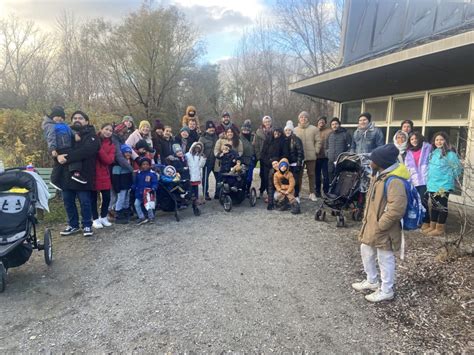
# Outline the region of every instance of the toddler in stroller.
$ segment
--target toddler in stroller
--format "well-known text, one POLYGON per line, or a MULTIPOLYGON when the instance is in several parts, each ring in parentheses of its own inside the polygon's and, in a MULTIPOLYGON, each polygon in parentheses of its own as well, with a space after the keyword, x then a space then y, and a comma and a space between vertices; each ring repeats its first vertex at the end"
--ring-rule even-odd
POLYGON ((370 180, 371 171, 368 159, 366 155, 346 152, 340 154, 336 161, 333 180, 330 185, 329 190, 323 200, 322 204, 317 211, 315 215, 315 220, 325 220, 327 214, 324 210, 324 206, 330 207, 332 214, 336 216, 337 220, 337 227, 344 227, 345 221, 343 210, 351 206, 353 207, 351 215, 354 220, 361 220, 363 213, 364 198, 367 191, 370 180))
POLYGON ((47 265, 52 264, 52 241, 50 229, 45 229, 43 244, 38 241, 36 233, 36 225, 38 222, 35 216, 39 201, 37 179, 41 179, 39 176, 35 177, 34 173, 23 171, 19 169, 9 169, 0 175, 0 292, 4 291, 6 284, 6 275, 9 268, 21 266, 29 260, 33 249, 44 250, 44 258, 47 265))

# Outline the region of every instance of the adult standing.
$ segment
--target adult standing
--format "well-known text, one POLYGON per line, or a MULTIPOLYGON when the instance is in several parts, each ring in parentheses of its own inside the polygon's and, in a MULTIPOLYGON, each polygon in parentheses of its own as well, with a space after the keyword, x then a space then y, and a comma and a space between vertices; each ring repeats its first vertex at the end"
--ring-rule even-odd
POLYGON ((161 155, 159 141, 159 137, 163 137, 164 131, 164 126, 162 122, 158 119, 156 119, 154 125, 153 130, 151 134, 152 138, 153 147, 155 150, 155 154, 154 159, 157 163, 161 161, 161 155))
POLYGON ((269 178, 267 174, 263 168, 263 163, 261 158, 261 154, 264 142, 267 138, 271 137, 272 133, 272 118, 269 116, 264 116, 262 119, 262 124, 257 130, 254 136, 253 144, 254 146, 257 161, 261 162, 260 163, 260 170, 259 174, 261 183, 260 184, 259 193, 260 191, 259 198, 262 198, 263 192, 267 190, 269 178))
POLYGON ((426 210, 426 212, 421 229, 423 233, 430 228, 430 220, 428 204, 428 197, 426 185, 429 159, 432 148, 430 144, 424 140, 424 138, 419 132, 415 132, 410 136, 405 159, 405 164, 410 173, 410 181, 417 190, 421 198, 422 203, 426 210))
POLYGON ((175 144, 180 144, 181 148, 184 153, 188 152, 192 144, 191 141, 190 135, 190 131, 189 127, 185 126, 183 126, 180 130, 179 135, 175 137, 175 144))
POLYGON ((321 197, 321 183, 323 186, 323 192, 326 194, 329 188, 328 163, 328 159, 325 152, 325 146, 328 136, 332 132, 331 128, 327 127, 327 116, 323 116, 318 119, 317 123, 317 127, 319 130, 321 142, 321 149, 317 155, 315 172, 316 176, 316 185, 315 187, 316 197, 321 197))
POLYGON ((252 143, 254 140, 252 132, 251 121, 246 119, 241 127, 240 141, 241 139, 243 146, 243 151, 241 159, 242 164, 247 165, 246 189, 247 193, 250 189, 253 178, 253 171, 255 167, 256 158, 255 157, 255 149, 252 143))
POLYGON ((142 120, 139 125, 139 128, 134 131, 126 140, 125 144, 131 146, 134 150, 132 154, 132 159, 135 160, 138 156, 135 151, 135 147, 137 143, 141 140, 145 140, 150 147, 151 148, 153 148, 153 143, 151 133, 151 126, 149 122, 145 120, 142 120))
POLYGON ((299 193, 300 189, 299 182, 299 176, 301 172, 304 161, 304 151, 302 142, 294 133, 294 127, 293 122, 290 120, 288 120, 284 129, 283 148, 283 152, 282 154, 284 158, 288 159, 289 163, 289 171, 293 174, 295 181, 295 196, 298 202, 300 202, 299 193))
POLYGON ((401 123, 400 130, 406 133, 410 136, 413 133, 414 129, 414 124, 412 120, 405 120, 401 123))
POLYGON ((341 126, 340 120, 335 116, 330 123, 332 132, 329 135, 325 143, 325 152, 328 159, 328 171, 329 179, 332 181, 334 173, 335 163, 338 157, 341 153, 349 151, 351 146, 352 138, 351 134, 347 130, 341 126))
MULTIPOLYGON (((312 202, 317 200, 315 193, 315 173, 317 156, 321 148, 321 141, 319 129, 309 123, 309 113, 303 110, 298 117, 298 125, 293 132, 302 140, 305 158, 304 165, 308 174, 309 186, 309 192, 310 190, 309 198, 312 202)), ((299 182, 300 189, 302 185, 303 170, 299 177, 299 182)))
POLYGON ((87 184, 81 184, 71 179, 67 169, 62 169, 61 181, 63 188, 63 200, 68 220, 68 225, 60 234, 64 236, 70 235, 79 232, 79 216, 76 205, 76 198, 79 199, 82 218, 83 235, 88 237, 93 235, 92 224, 91 194, 95 186, 95 170, 96 156, 100 146, 99 140, 96 134, 93 126, 89 124, 89 117, 83 111, 76 111, 71 115, 72 125, 72 129, 80 136, 81 140, 76 143, 70 153, 57 156, 58 162, 64 165, 78 161, 82 162, 83 175, 87 178, 87 184))
POLYGON ((395 134, 393 138, 393 143, 399 150, 400 154, 399 155, 399 161, 400 163, 404 163, 408 142, 408 133, 405 132, 401 130, 400 130, 395 133, 395 134))
POLYGON ((273 130, 272 136, 267 137, 264 143, 261 154, 261 163, 262 161, 261 169, 265 169, 265 176, 267 183, 266 189, 267 193, 267 197, 266 201, 271 205, 273 204, 273 183, 270 177, 271 173, 273 169, 272 162, 279 162, 283 155, 283 131, 280 127, 273 130))
POLYGON ((371 114, 367 112, 360 114, 358 121, 358 129, 354 132, 351 147, 351 152, 359 154, 369 154, 378 147, 382 146, 385 142, 383 134, 381 130, 375 126, 373 122, 371 122, 371 114))
POLYGON ((110 226, 112 224, 108 221, 107 216, 111 198, 111 190, 112 186, 111 179, 111 166, 115 160, 115 152, 116 146, 112 140, 113 128, 111 124, 107 123, 101 127, 101 129, 98 134, 100 144, 100 148, 96 157, 95 171, 96 175, 95 180, 95 188, 91 195, 93 224, 92 226, 97 229, 110 226), (100 216, 98 212, 98 203, 99 194, 101 197, 101 201, 100 216))
POLYGON ((163 136, 158 138, 159 148, 160 152, 161 162, 163 164, 168 163, 169 158, 174 156, 173 148, 173 144, 175 144, 175 141, 173 137, 172 131, 172 127, 165 124, 164 129, 163 136))
POLYGON ((127 116, 123 116, 122 121, 126 128, 124 135, 126 141, 130 135, 135 131, 134 119, 132 116, 126 115, 127 116))
POLYGON ((220 138, 220 135, 224 133, 230 128, 232 128, 236 133, 238 136, 240 133, 239 128, 233 123, 232 123, 230 115, 228 112, 224 112, 222 116, 222 118, 221 122, 216 128, 216 133, 220 138))
POLYGON ((218 138, 215 132, 215 124, 211 121, 207 121, 205 125, 205 132, 201 136, 199 140, 203 146, 203 154, 206 159, 205 165, 203 169, 203 188, 206 200, 211 200, 209 193, 209 177, 212 172, 216 181, 217 179, 218 171, 214 171, 215 161, 214 148, 218 138))

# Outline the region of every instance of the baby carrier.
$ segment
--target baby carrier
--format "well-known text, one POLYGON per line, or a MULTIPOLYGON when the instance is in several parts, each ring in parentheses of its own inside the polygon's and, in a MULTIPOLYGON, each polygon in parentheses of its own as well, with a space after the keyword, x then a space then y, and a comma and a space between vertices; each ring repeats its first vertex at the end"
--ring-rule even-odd
POLYGON ((36 205, 38 201, 37 184, 35 177, 30 173, 17 169, 9 169, 0 174, 0 292, 4 291, 6 284, 6 276, 9 268, 21 266, 29 260, 33 249, 44 250, 44 258, 47 265, 52 263, 52 241, 50 229, 46 229, 44 235, 43 244, 38 241, 36 233, 36 226, 38 222, 36 218, 36 205))

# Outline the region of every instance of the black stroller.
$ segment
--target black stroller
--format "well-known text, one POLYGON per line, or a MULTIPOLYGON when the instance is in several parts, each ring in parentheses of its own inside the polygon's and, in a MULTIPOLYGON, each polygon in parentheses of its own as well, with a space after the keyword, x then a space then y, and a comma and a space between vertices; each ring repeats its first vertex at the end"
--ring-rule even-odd
POLYGON ((358 221, 362 220, 365 195, 368 189, 371 173, 369 161, 366 155, 361 155, 346 152, 339 155, 336 162, 334 173, 334 177, 330 185, 328 193, 325 196, 321 205, 316 212, 315 216, 315 220, 320 221, 326 220, 326 212, 323 207, 327 206, 331 211, 331 214, 337 217, 337 227, 342 227, 346 224, 343 210, 352 207, 351 215, 352 219, 358 221))
POLYGON ((10 268, 21 266, 29 260, 33 249, 44 250, 44 260, 47 265, 51 265, 53 257, 52 240, 50 229, 46 229, 44 235, 43 244, 38 241, 36 233, 36 225, 38 222, 35 216, 37 199, 38 198, 36 181, 34 177, 30 174, 17 168, 8 170, 0 174, 0 292, 5 291, 7 270, 10 268), (14 192, 8 191, 14 188, 26 190, 23 192, 14 192))
POLYGON ((167 166, 165 167, 160 167, 156 170, 160 173, 160 177, 158 181, 158 187, 156 197, 157 204, 159 209, 166 212, 174 212, 174 214, 176 221, 180 222, 179 210, 186 209, 190 203, 193 208, 193 212, 195 216, 200 216, 201 212, 197 206, 197 202, 191 198, 190 181, 183 179, 176 179, 176 170, 171 166, 167 166), (164 172, 168 169, 175 170, 167 175, 164 172))
POLYGON ((248 196, 249 200, 250 206, 255 207, 257 198, 256 190, 253 186, 247 192, 247 184, 246 180, 247 176, 247 170, 244 164, 240 173, 223 173, 221 176, 222 179, 218 186, 219 192, 219 200, 226 212, 230 212, 233 204, 241 204, 248 196))

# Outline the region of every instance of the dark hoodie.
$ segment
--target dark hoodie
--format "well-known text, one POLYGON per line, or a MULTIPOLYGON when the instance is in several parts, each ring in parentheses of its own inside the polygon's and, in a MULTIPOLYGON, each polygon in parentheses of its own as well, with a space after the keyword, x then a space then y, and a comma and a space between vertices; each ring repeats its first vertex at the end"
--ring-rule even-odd
POLYGON ((267 137, 263 145, 261 155, 261 160, 270 168, 272 161, 280 161, 283 155, 283 146, 284 140, 283 133, 282 129, 279 128, 274 131, 280 131, 280 137, 274 138, 273 134, 267 137))

